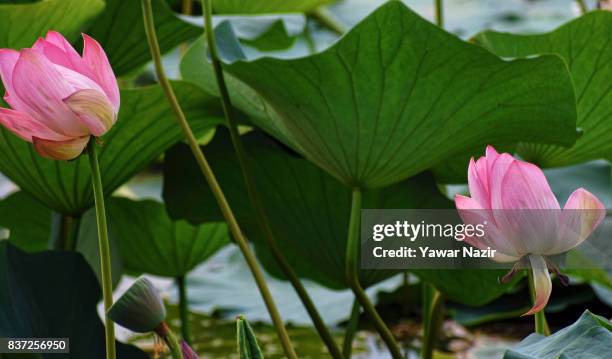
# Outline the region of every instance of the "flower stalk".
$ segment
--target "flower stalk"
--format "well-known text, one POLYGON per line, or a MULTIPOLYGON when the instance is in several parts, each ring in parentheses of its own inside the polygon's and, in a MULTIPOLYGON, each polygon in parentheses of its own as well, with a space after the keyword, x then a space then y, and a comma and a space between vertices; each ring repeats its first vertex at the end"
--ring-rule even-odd
MULTIPOLYGON (((101 273, 101 278, 105 313, 112 306, 113 302, 112 292, 113 293, 111 268, 110 251, 110 246, 108 237, 106 216, 103 189, 96 147, 96 138, 92 136, 88 142, 87 149, 91 171, 96 213, 101 273)), ((105 328, 106 359, 115 359, 116 355, 114 328, 114 322, 105 314, 105 328)))
POLYGON ((234 150, 238 160, 250 200, 256 213, 260 229, 277 264, 291 283, 312 320, 319 335, 327 347, 331 356, 336 359, 344 358, 340 350, 299 278, 280 251, 259 194, 256 188, 255 182, 238 128, 224 76, 216 42, 212 20, 212 6, 210 0, 202 0, 202 7, 204 15, 204 25, 207 42, 224 112, 229 130, 234 150))
POLYGON ((190 345, 192 344, 191 335, 191 330, 189 320, 189 304, 188 300, 187 291, 186 280, 184 275, 183 275, 176 278, 177 285, 179 293, 179 311, 181 323, 181 334, 183 339, 190 345))
POLYGON ((168 347, 170 351, 171 355, 173 359, 184 359, 182 347, 180 342, 176 336, 169 327, 166 322, 162 322, 159 326, 154 329, 155 333, 164 340, 168 347))
POLYGON ((376 329, 387 346, 393 359, 403 359, 402 352, 390 330, 379 315, 373 304, 367 296, 359 281, 359 266, 358 262, 359 254, 359 239, 362 193, 360 188, 353 188, 352 201, 348 233, 348 237, 346 253, 346 276, 348 285, 352 290, 363 309, 373 323, 376 329))
POLYGON ((582 15, 586 14, 588 12, 588 8, 584 0, 576 0, 576 2, 579 8, 582 15))
MULTIPOLYGON (((535 332, 542 335, 548 336, 550 335, 550 331, 545 315, 544 308, 534 314, 535 332)), ((535 278, 533 272, 530 268, 528 271, 528 282, 531 300, 535 306, 536 299, 535 278)))
POLYGON ((443 299, 441 293, 432 285, 424 282, 423 287, 423 340, 421 354, 421 359, 429 359, 433 358, 433 354, 436 341, 444 317, 443 314, 443 299))
POLYGON ((444 26, 443 7, 443 0, 435 0, 435 5, 434 3, 435 11, 435 18, 436 24, 441 28, 445 27, 444 26))
POLYGON ((345 358, 350 358, 352 355, 352 349, 354 338, 358 328, 359 322, 360 308, 358 300, 354 300, 352 307, 350 316, 345 333, 343 344, 343 354, 345 358))
POLYGON ((254 278, 274 324, 278 336, 287 357, 291 359, 297 358, 281 317, 259 266, 227 200, 219 184, 190 127, 162 66, 161 53, 155 30, 151 0, 142 0, 142 6, 145 30, 156 72, 159 82, 166 96, 179 125, 202 172, 218 204, 236 243, 241 251, 254 278))

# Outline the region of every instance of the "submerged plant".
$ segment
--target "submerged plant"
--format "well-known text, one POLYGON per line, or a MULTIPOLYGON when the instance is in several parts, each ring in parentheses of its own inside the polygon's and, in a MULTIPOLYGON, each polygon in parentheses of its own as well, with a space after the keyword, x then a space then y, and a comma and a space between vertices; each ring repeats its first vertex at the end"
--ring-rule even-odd
POLYGON ((533 164, 517 160, 507 153, 499 154, 493 147, 487 146, 486 155, 475 161, 471 159, 468 170, 468 183, 471 197, 456 195, 455 202, 460 214, 465 223, 486 223, 486 236, 465 238, 467 243, 481 249, 496 249, 494 260, 500 262, 515 262, 513 270, 501 280, 507 282, 514 274, 522 263, 530 267, 530 284, 533 294, 533 307, 523 315, 536 314, 536 330, 541 333, 545 332, 545 321, 542 312, 548 302, 552 290, 552 286, 549 269, 557 273, 561 280, 566 281, 555 265, 544 257, 561 254, 574 248, 587 238, 605 217, 605 207, 594 195, 582 188, 575 190, 570 196, 562 210, 541 169, 533 164))
MULTIPOLYGON (((89 156, 96 210, 104 303, 106 310, 112 305, 112 283, 110 253, 104 204, 104 197, 96 146, 96 138, 105 134, 115 124, 120 104, 120 95, 116 79, 105 52, 98 42, 83 34, 84 47, 82 57, 59 32, 50 31, 45 38, 39 38, 32 47, 18 51, 11 49, 0 49, 0 76, 6 90, 4 99, 12 108, 0 108, 0 123, 21 138, 32 143, 37 153, 44 157, 57 160, 72 160, 83 154, 86 149, 89 156)), ((115 358, 114 325, 106 318, 106 358, 115 358)))

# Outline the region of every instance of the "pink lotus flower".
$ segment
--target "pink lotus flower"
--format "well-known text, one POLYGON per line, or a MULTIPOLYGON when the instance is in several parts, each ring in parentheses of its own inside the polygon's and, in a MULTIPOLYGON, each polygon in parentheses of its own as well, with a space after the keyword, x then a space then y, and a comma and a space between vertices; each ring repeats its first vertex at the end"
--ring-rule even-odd
POLYGON ((69 160, 78 157, 83 151, 91 136, 99 137, 108 131, 114 124, 119 110, 120 98, 117 82, 106 55, 100 44, 87 35, 83 35, 84 47, 82 58, 61 34, 50 31, 44 39, 38 39, 32 47, 17 51, 10 49, 0 49, 0 76, 6 90, 4 99, 12 108, 0 108, 0 123, 21 138, 33 144, 35 149, 41 156, 61 160, 69 160))
POLYGON ((467 223, 487 223, 484 237, 465 238, 467 243, 480 249, 496 249, 494 260, 500 262, 516 262, 511 275, 515 272, 518 264, 522 262, 529 265, 533 273, 536 296, 533 307, 525 315, 531 315, 543 309, 549 300, 552 288, 549 272, 549 267, 558 274, 558 269, 543 257, 564 253, 575 247, 585 240, 605 217, 605 207, 594 195, 581 188, 573 191, 562 210, 541 169, 533 164, 517 160, 507 153, 500 154, 492 147, 488 145, 485 156, 475 161, 471 159, 468 170, 468 183, 471 197, 456 195, 455 202, 463 221, 467 223))

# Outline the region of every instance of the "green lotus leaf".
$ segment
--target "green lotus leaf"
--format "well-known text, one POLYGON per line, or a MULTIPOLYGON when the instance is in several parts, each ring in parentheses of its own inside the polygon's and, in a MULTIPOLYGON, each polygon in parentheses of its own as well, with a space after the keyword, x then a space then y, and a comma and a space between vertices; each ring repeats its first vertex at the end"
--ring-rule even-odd
MULTIPOLYGON (((576 113, 574 89, 564 61, 554 55, 528 59, 506 61, 473 44, 467 43, 431 24, 397 1, 390 1, 371 14, 328 49, 318 54, 296 59, 259 58, 251 61, 238 59, 225 65, 232 98, 236 107, 249 115, 255 124, 351 187, 378 188, 401 181, 469 149, 483 147, 489 143, 532 141, 569 146, 576 140, 576 113)), ((199 50, 187 56, 181 68, 184 77, 215 93, 204 51, 199 50)), ((221 43, 235 41, 227 36, 221 43)))
POLYGON ((135 201, 123 198, 111 198, 107 204, 111 234, 118 247, 125 270, 137 273, 146 273, 168 277, 174 277, 183 276, 231 242, 227 227, 224 222, 213 222, 200 225, 191 225, 185 220, 174 221, 170 219, 163 204, 151 200, 135 201))
POLYGON ((32 3, 8 4, 0 4, 0 48, 12 48, 17 49, 31 47, 37 38, 45 35, 50 30, 61 32, 65 37, 71 40, 76 40, 81 32, 93 21, 95 17, 103 11, 106 3, 102 0, 49 0, 32 3))
POLYGON ((533 334, 529 336, 516 346, 508 350, 504 355, 504 359, 549 359, 564 358, 568 359, 589 358, 604 358, 608 357, 611 349, 612 337, 612 323, 607 319, 593 314, 587 310, 582 315, 575 323, 559 331, 548 337, 537 334, 533 334))
MULTIPOLYGON (((105 358, 105 336, 104 329, 97 312, 97 304, 101 297, 101 290, 93 273, 80 254, 72 252, 48 251, 30 254, 21 251, 7 241, 0 241, 0 337, 7 338, 70 338, 70 357, 100 359, 105 358)), ((150 357, 134 346, 116 342, 117 358, 141 359, 150 357)))
POLYGON ((612 13, 608 11, 594 11, 578 18, 549 33, 534 35, 518 35, 488 31, 481 33, 474 38, 476 42, 499 56, 514 58, 529 57, 540 54, 556 54, 564 59, 571 74, 576 89, 577 125, 584 132, 572 147, 568 148, 538 144, 523 144, 519 151, 525 158, 544 166, 560 166, 578 163, 593 159, 608 158, 612 155, 612 143, 607 136, 612 130, 612 69, 612 48, 607 46, 612 30, 612 13))

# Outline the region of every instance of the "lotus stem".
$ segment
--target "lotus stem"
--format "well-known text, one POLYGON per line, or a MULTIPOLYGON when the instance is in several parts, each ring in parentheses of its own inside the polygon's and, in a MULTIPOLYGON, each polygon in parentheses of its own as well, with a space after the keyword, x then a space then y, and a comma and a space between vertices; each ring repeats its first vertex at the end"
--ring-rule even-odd
POLYGON ((154 330, 156 334, 162 338, 167 345, 170 351, 171 355, 173 359, 184 359, 184 358, 180 342, 176 336, 167 324, 166 322, 163 322, 154 330))
MULTIPOLYGON (((113 303, 113 293, 110 252, 110 246, 108 237, 106 216, 103 189, 96 147, 96 139, 92 136, 88 144, 87 150, 90 164, 95 204, 97 224, 102 287, 104 307, 106 313, 113 303)), ((114 328, 114 324, 105 313, 105 327, 106 359, 116 359, 116 354, 114 328)))
POLYGON ((576 0, 576 2, 579 7, 580 11, 582 15, 586 14, 588 12, 588 8, 584 0, 576 0))
POLYGON ((315 20, 324 27, 331 31, 340 36, 346 32, 346 26, 342 23, 326 9, 320 7, 309 13, 310 17, 315 20))
MULTIPOLYGON (((550 329, 547 322, 545 315, 544 308, 534 314, 535 328, 535 332, 545 336, 550 336, 550 329)), ((528 269, 528 280, 530 295, 533 304, 535 300, 536 296, 533 271, 528 269)))
POLYGON ((345 333, 343 344, 343 354, 345 358, 350 358, 352 355, 352 346, 356 332, 357 332, 359 321, 360 309, 359 302, 355 299, 353 303, 351 312, 348 324, 345 333))
POLYGON ((190 127, 163 68, 161 54, 155 30, 151 0, 142 0, 142 5, 145 29, 157 75, 160 84, 176 117, 177 121, 206 180, 228 225, 229 229, 245 260, 253 276, 273 322, 286 355, 291 359, 297 358, 279 312, 265 280, 263 273, 252 251, 218 182, 190 127))
POLYGON ((190 345, 192 345, 190 325, 189 318, 189 303, 187 293, 187 289, 185 277, 184 275, 176 277, 176 279, 179 295, 179 311, 181 323, 181 334, 183 339, 190 345))
POLYGON ((360 245, 359 241, 360 225, 360 215, 362 196, 361 188, 354 188, 352 195, 352 202, 350 216, 346 254, 346 274, 347 282, 365 312, 373 323, 376 329, 387 346, 393 359, 404 359, 401 350, 391 332, 377 312, 375 307, 366 294, 359 281, 359 266, 358 262, 360 245))
POLYGON ((54 213, 53 214, 53 237, 52 239, 54 248, 59 250, 70 251, 75 251, 77 236, 79 219, 66 214, 54 213))
POLYGON ((238 130, 238 125, 231 102, 231 98, 225 80, 222 65, 218 52, 212 21, 212 8, 210 0, 202 0, 202 6, 204 17, 204 25, 207 42, 224 112, 229 130, 234 150, 236 154, 246 186, 250 201, 256 213, 258 225, 277 264, 291 283, 308 313, 319 335, 325 344, 331 356, 336 359, 344 358, 340 350, 299 278, 282 253, 278 245, 253 177, 242 139, 238 130))
POLYGON ((443 299, 440 292, 435 289, 430 283, 424 283, 423 292, 424 290, 423 301, 423 330, 424 334, 421 355, 421 359, 432 359, 435 345, 444 316, 443 315, 443 299))
POLYGON ((434 3, 435 11, 435 19, 436 23, 440 28, 444 28, 443 5, 443 0, 435 0, 435 5, 434 3))

